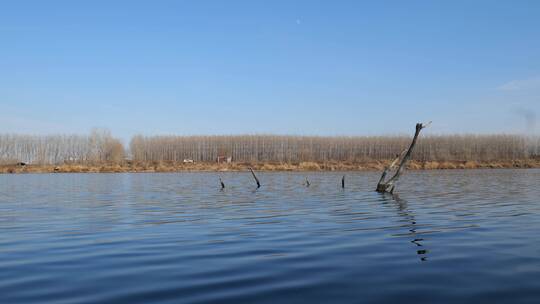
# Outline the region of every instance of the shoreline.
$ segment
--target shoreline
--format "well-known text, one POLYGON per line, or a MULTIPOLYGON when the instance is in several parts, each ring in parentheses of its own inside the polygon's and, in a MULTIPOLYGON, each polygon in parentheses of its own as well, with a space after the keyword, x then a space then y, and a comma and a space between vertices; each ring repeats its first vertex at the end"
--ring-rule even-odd
MULTIPOLYGON (((134 163, 128 162, 121 164, 87 164, 83 165, 77 164, 47 165, 0 165, 0 174, 49 173, 148 173, 175 172, 240 172, 247 171, 251 166, 255 171, 270 172, 274 171, 279 172, 330 171, 382 171, 391 161, 366 161, 364 162, 332 162, 318 163, 314 162, 286 163, 214 163, 193 163, 189 164, 177 163, 134 163)), ((429 161, 424 162, 418 161, 412 161, 406 166, 410 170, 443 170, 466 169, 517 169, 540 168, 540 160, 534 159, 524 160, 492 161, 447 161, 443 162, 429 161)))

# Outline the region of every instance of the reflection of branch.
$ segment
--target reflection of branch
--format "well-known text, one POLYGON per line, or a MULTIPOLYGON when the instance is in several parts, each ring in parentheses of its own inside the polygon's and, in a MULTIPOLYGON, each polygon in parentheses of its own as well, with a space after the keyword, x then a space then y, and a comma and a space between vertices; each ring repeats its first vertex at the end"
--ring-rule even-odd
MULTIPOLYGON (((399 211, 398 215, 402 216, 410 223, 409 230, 414 239, 409 241, 419 247, 423 247, 422 241, 425 240, 417 237, 417 231, 416 227, 417 223, 413 212, 408 209, 408 205, 407 201, 402 199, 396 194, 392 194, 392 199, 397 205, 399 211)), ((427 256, 426 256, 429 251, 425 249, 417 249, 417 255, 420 255, 420 261, 427 261, 427 256)))

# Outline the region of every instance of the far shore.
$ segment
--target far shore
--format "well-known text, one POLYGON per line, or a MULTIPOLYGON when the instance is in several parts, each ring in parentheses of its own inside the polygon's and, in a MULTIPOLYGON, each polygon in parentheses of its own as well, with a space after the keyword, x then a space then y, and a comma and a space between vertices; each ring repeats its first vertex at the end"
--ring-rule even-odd
MULTIPOLYGON (((166 172, 235 172, 246 171, 250 167, 257 171, 290 171, 294 172, 311 171, 382 171, 391 161, 365 161, 363 162, 329 162, 321 163, 311 162, 289 163, 190 163, 168 163, 164 162, 142 163, 135 163, 127 162, 120 164, 72 164, 50 165, 15 165, 11 164, 5 165, 0 165, 0 173, 111 173, 166 172)), ((432 161, 411 161, 408 165, 409 170, 436 170, 471 169, 540 168, 540 159, 527 159, 525 160, 485 161, 446 161, 442 162, 432 161)))

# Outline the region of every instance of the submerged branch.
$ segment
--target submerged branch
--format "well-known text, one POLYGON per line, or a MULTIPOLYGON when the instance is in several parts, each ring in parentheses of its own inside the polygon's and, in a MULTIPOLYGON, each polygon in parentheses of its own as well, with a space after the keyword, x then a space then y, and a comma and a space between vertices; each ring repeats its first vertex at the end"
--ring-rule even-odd
POLYGON ((386 192, 393 193, 396 183, 404 171, 407 163, 411 156, 421 130, 425 128, 431 124, 431 122, 426 124, 418 123, 417 122, 414 136, 412 141, 410 145, 407 150, 403 151, 389 166, 385 168, 377 185, 376 191, 382 193, 386 192), (399 165, 394 175, 389 179, 385 181, 388 172, 394 168, 400 159, 399 165))
POLYGON ((261 186, 259 179, 257 177, 254 172, 252 168, 250 166, 249 170, 251 171, 252 175, 256 182, 257 186, 257 188, 260 188, 261 186))
POLYGON ((225 185, 221 178, 221 176, 219 179, 221 187, 221 189, 224 189, 225 187, 225 185))

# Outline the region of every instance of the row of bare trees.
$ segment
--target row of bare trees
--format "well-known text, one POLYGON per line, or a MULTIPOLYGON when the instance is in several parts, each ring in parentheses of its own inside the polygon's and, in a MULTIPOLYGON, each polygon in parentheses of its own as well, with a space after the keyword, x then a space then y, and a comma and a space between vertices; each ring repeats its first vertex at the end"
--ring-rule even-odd
MULTIPOLYGON (((236 162, 268 162, 291 163, 307 161, 314 162, 384 160, 392 159, 407 147, 410 141, 408 136, 335 137, 301 136, 244 135, 240 136, 136 136, 132 138, 129 149, 133 160, 140 162, 166 161, 173 162, 181 162, 185 159, 191 159, 198 162, 214 162, 219 156, 230 157, 236 162)), ((0 163, 9 163, 22 162, 36 164, 58 164, 67 162, 84 164, 91 163, 119 163, 125 158, 126 152, 121 142, 105 130, 94 130, 88 135, 51 135, 45 136, 0 134, 0 163)), ((421 137, 411 158, 422 161, 481 161, 523 159, 540 156, 540 137, 529 137, 514 135, 434 135, 421 137)))
MULTIPOLYGON (((286 163, 308 161, 320 162, 333 161, 350 161, 383 160, 392 159, 407 147, 410 141, 408 136, 341 137, 293 136, 251 135, 243 136, 135 136, 131 141, 130 150, 135 161, 167 161, 178 162, 184 159, 190 159, 201 162, 209 162, 214 161, 220 156, 230 156, 236 162, 277 162, 286 163)), ((417 146, 412 158, 423 161, 466 161, 470 160, 479 161, 525 159, 538 154, 540 145, 540 138, 531 138, 515 135, 440 135, 422 137, 417 146)))
POLYGON ((125 152, 122 143, 117 139, 111 136, 110 131, 97 129, 92 131, 90 135, 48 135, 44 136, 28 135, 8 134, 0 135, 0 163, 5 164, 10 164, 20 162, 35 164, 50 164, 73 163, 79 164, 98 163, 116 163, 121 162, 124 158, 125 152))

